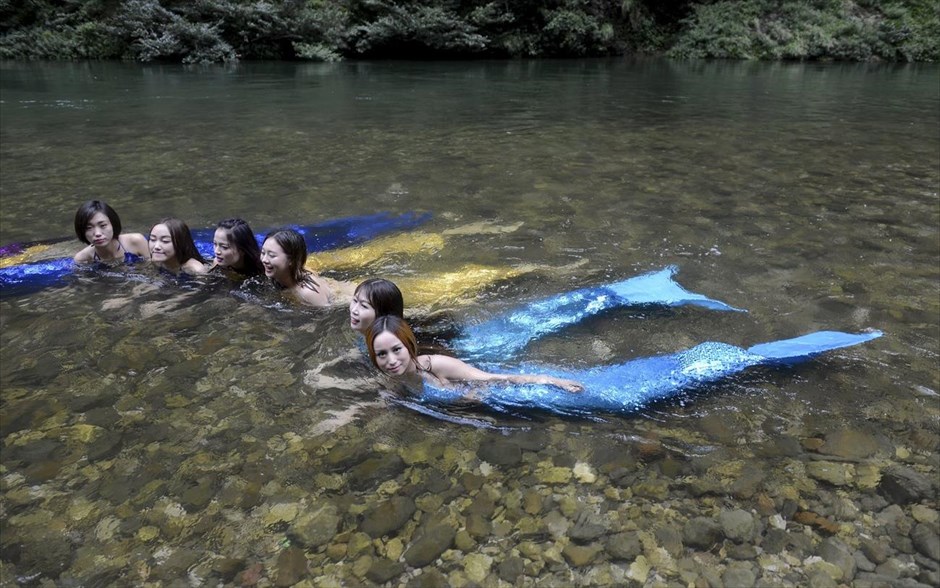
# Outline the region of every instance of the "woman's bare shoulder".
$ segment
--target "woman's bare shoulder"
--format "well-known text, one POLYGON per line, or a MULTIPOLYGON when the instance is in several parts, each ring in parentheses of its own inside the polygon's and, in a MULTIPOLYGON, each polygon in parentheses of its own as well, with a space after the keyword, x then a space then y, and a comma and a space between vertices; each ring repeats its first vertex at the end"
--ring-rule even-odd
POLYGON ((74 255, 73 260, 77 263, 86 263, 90 262, 94 260, 94 248, 91 244, 82 249, 74 255))

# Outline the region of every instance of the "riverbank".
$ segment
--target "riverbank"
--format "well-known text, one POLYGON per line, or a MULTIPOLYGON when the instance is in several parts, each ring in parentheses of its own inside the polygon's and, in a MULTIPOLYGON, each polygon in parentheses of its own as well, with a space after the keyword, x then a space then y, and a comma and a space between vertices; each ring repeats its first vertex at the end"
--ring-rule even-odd
POLYGON ((934 62, 940 60, 940 13, 935 2, 924 0, 891 1, 874 3, 857 0, 828 2, 745 0, 655 2, 648 0, 585 2, 543 2, 499 5, 480 1, 455 4, 432 0, 406 4, 356 3, 341 8, 331 3, 285 3, 209 1, 196 3, 176 3, 163 0, 105 3, 63 3, 39 0, 22 6, 12 2, 0 7, 0 59, 118 59, 143 62, 211 63, 250 60, 448 59, 582 57, 646 54, 684 59, 705 58, 760 60, 812 60, 934 62))

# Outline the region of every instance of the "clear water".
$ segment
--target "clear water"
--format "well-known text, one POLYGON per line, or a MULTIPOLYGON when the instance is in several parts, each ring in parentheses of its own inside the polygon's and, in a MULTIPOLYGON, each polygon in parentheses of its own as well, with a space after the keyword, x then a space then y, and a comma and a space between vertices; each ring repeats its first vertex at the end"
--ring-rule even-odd
MULTIPOLYGON (((483 318, 529 299, 677 263, 680 284, 750 311, 733 315, 695 309, 615 311, 529 346, 523 360, 578 366, 675 351, 708 339, 747 345, 821 330, 883 329, 887 336, 867 345, 833 353, 794 370, 751 372, 702 393, 631 415, 604 415, 598 422, 533 415, 530 420, 472 413, 433 418, 383 400, 366 367, 352 361, 320 369, 355 346, 343 310, 277 309, 228 296, 224 288, 190 288, 109 278, 2 300, 3 517, 7 544, 41 545, 52 532, 71 541, 62 569, 81 580, 94 576, 87 551, 109 554, 112 568, 128 575, 136 556, 159 568, 161 549, 194 551, 193 570, 222 555, 272 567, 285 533, 262 516, 276 503, 369 504, 386 495, 379 478, 351 486, 326 456, 363 447, 379 456, 431 453, 398 477, 396 484, 439 470, 450 483, 442 495, 470 497, 460 474, 480 472, 479 447, 507 437, 526 446, 524 463, 486 477, 497 488, 548 492, 533 473, 537 463, 587 463, 600 472, 612 452, 638 456, 654 477, 669 463, 687 464, 718 451, 773 478, 782 464, 756 457, 748 447, 784 435, 806 440, 844 429, 874 431, 908 450, 936 453, 940 411, 940 68, 932 66, 681 63, 657 59, 547 62, 244 64, 227 68, 5 62, 0 67, 0 244, 68 236, 77 205, 91 197, 106 200, 120 212, 126 230, 143 230, 170 213, 200 227, 238 215, 260 228, 382 211, 430 211, 428 230, 444 230, 482 221, 520 227, 514 231, 457 235, 437 255, 388 257, 382 265, 333 274, 338 278, 417 275, 473 263, 562 267, 491 285, 473 304, 439 308, 425 328, 483 318), (155 514, 181 502, 188 513, 178 529, 155 514), (188 490, 205 486, 209 505, 186 498, 188 490), (232 489, 255 491, 256 502, 231 499, 232 489)), ((607 505, 602 488, 573 484, 559 490, 587 503, 607 505)), ((8 554, 20 572, 56 577, 55 565, 27 563, 8 554)), ((512 549, 520 539, 511 535, 487 540, 486 548, 512 549)), ((670 485, 669 501, 690 500, 679 483, 670 485)), ((354 529, 358 509, 351 507, 341 528, 354 529)), ((335 577, 357 579, 339 562, 335 577)))

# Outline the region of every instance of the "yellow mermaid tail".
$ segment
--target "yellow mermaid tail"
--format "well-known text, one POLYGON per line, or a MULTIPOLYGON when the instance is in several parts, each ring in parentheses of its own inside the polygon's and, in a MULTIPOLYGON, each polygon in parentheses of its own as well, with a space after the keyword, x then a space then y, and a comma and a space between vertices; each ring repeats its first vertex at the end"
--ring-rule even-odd
POLYGON ((386 265, 390 257, 403 255, 408 256, 435 254, 443 249, 447 237, 457 236, 508 233, 519 229, 524 223, 520 222, 509 225, 499 225, 483 221, 443 230, 440 234, 417 231, 373 239, 366 244, 310 254, 305 265, 306 269, 316 272, 325 271, 340 271, 357 270, 368 265, 386 265))
POLYGON ((403 292, 406 308, 412 311, 420 311, 442 305, 450 305, 461 302, 465 303, 485 288, 498 281, 511 279, 532 271, 532 267, 525 266, 513 267, 495 267, 472 264, 468 264, 454 271, 437 273, 421 277, 411 276, 391 277, 403 292))
POLYGON ((528 273, 547 270, 564 272, 587 262, 583 260, 567 266, 557 267, 528 264, 498 267, 475 264, 466 264, 452 271, 423 274, 419 277, 412 275, 401 275, 389 268, 401 266, 392 262, 393 258, 401 256, 432 255, 442 251, 449 236, 513 232, 523 224, 497 225, 482 222, 445 230, 441 233, 414 232, 377 238, 365 244, 336 250, 316 253, 309 256, 305 267, 313 272, 350 271, 362 277, 350 279, 357 284, 363 279, 379 274, 394 281, 404 293, 406 308, 410 311, 425 312, 436 307, 470 303, 481 291, 498 281, 509 280, 528 273), (370 265, 376 273, 368 275, 370 265))
POLYGON ((52 246, 47 244, 37 244, 28 247, 19 253, 0 258, 0 268, 4 268, 36 260, 40 254, 52 248, 52 246))
POLYGON ((445 241, 444 235, 420 232, 409 233, 377 238, 365 244, 329 251, 319 252, 309 255, 305 268, 315 272, 352 270, 386 261, 392 256, 405 255, 430 255, 438 252, 444 247, 445 241))

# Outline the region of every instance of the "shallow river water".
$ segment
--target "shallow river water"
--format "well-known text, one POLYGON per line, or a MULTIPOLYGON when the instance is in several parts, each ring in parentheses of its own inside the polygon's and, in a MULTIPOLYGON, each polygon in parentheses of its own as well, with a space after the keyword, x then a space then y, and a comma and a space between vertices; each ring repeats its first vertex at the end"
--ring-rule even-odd
MULTIPOLYGON (((691 307, 615 309, 531 344, 514 360, 578 368, 683 350, 705 340, 747 346, 821 330, 884 331, 884 337, 787 369, 755 369, 628 414, 573 418, 543 413, 497 414, 468 407, 429 414, 389 396, 362 358, 337 359, 357 350, 344 307, 326 311, 290 306, 266 291, 259 299, 232 295, 228 283, 175 282, 147 272, 78 276, 59 287, 0 297, 0 584, 40 586, 766 586, 937 586, 940 578, 940 67, 931 66, 686 63, 652 59, 442 63, 258 64, 205 68, 97 63, 0 63, 0 245, 70 236, 76 207, 89 198, 105 199, 120 213, 125 230, 142 231, 169 214, 201 228, 238 215, 259 229, 388 211, 431 213, 420 231, 446 236, 418 253, 389 250, 366 265, 324 273, 353 281, 373 274, 401 280, 476 264, 503 268, 509 276, 458 298, 453 291, 414 311, 419 338, 446 347, 450 331, 542 297, 675 265, 681 285, 748 311, 733 314, 691 307)), ((54 245, 48 255, 71 255, 80 245, 75 239, 54 245)))

